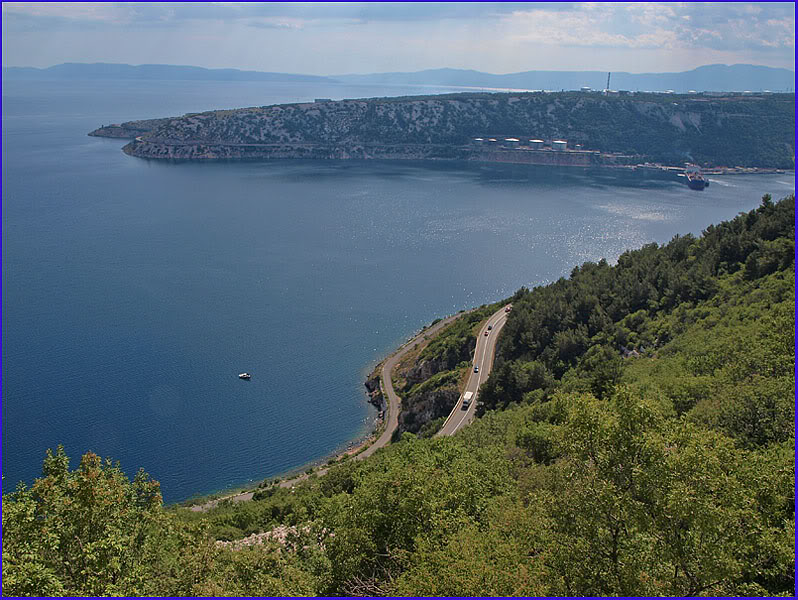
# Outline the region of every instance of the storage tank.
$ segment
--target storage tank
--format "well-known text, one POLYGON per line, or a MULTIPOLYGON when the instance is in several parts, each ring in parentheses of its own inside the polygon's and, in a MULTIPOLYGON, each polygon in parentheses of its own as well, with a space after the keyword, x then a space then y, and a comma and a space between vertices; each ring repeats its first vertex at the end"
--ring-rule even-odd
POLYGON ((553 140, 552 143, 552 149, 556 151, 563 151, 567 149, 567 141, 561 140, 553 140))
POLYGON ((542 149, 544 144, 544 140, 536 139, 530 139, 529 142, 529 147, 533 149, 542 149))

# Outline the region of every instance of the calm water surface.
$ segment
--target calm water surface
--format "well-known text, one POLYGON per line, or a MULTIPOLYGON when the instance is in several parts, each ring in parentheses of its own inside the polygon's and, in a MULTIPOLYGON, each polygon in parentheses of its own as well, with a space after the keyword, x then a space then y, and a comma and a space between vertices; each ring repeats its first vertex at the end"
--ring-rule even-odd
POLYGON ((605 172, 454 163, 312 162, 164 164, 131 158, 119 152, 124 141, 86 137, 86 133, 101 124, 209 109, 311 99, 428 93, 445 89, 318 87, 305 84, 98 82, 85 83, 3 82, 2 341, 2 465, 5 489, 38 476, 45 449, 63 443, 74 462, 87 449, 119 460, 129 475, 142 466, 161 482, 167 502, 271 476, 323 457, 370 430, 375 414, 363 395, 363 378, 373 364, 424 324, 457 310, 506 297, 523 285, 534 286, 568 274, 575 264, 603 258, 613 261, 625 250, 702 228, 757 206, 763 192, 781 197, 794 190, 794 175, 711 177, 712 185, 700 194, 676 182, 605 172), (250 383, 236 379, 243 369, 254 374, 250 383))

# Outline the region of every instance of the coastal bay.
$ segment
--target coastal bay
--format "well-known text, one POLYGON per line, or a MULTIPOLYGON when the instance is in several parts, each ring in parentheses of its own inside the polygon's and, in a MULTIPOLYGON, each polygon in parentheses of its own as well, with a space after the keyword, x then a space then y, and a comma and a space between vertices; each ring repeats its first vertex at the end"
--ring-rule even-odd
MULTIPOLYGON (((369 368, 418 328, 436 318, 509 295, 519 287, 553 281, 584 260, 615 259, 623 250, 701 228, 756 206, 765 191, 781 197, 794 189, 794 174, 713 176, 711 187, 698 195, 675 181, 613 173, 508 165, 288 161, 256 164, 156 164, 123 155, 120 141, 85 137, 98 121, 107 123, 230 106, 332 96, 332 91, 306 87, 176 85, 165 95, 162 84, 68 86, 44 94, 46 83, 4 84, 3 203, 3 471, 6 483, 38 476, 44 449, 63 442, 72 457, 89 450, 119 459, 128 471, 143 467, 162 483, 168 502, 275 475, 324 456, 370 430, 375 414, 363 395, 362 381, 369 368), (242 369, 254 373, 251 383, 235 378, 242 369)), ((342 89, 338 97, 368 94, 363 90, 342 89)))

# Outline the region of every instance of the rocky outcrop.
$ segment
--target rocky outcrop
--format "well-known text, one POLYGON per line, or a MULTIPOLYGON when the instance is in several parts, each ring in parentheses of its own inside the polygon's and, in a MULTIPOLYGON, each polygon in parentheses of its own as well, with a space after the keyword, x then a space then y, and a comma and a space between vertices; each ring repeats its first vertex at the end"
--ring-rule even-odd
POLYGON ((408 386, 411 387, 428 379, 446 368, 437 360, 422 360, 413 364, 408 370, 403 373, 408 386))
POLYGON ((438 359, 421 359, 404 372, 403 375, 407 383, 407 388, 423 382, 429 379, 436 374, 453 369, 463 360, 469 360, 473 351, 473 347, 470 343, 464 346, 462 356, 452 357, 451 356, 438 359))
POLYGON ((416 433, 427 423, 436 419, 448 416, 460 396, 459 388, 450 385, 443 387, 422 392, 413 395, 403 400, 402 409, 399 415, 396 437, 400 437, 402 433, 406 431, 416 433))
MULTIPOLYGON (((289 551, 297 551, 300 539, 307 541, 311 530, 309 526, 300 527, 281 524, 266 532, 255 533, 241 539, 233 540, 216 540, 215 545, 220 548, 226 548, 235 551, 242 550, 248 547, 263 545, 273 541, 289 551)), ((321 540, 314 541, 320 548, 324 548, 322 539, 329 537, 334 537, 335 533, 322 529, 321 540)), ((309 545, 303 545, 302 549, 308 549, 309 545)))
POLYGON ((446 346, 442 351, 436 352, 430 357, 423 352, 418 360, 409 368, 402 373, 406 383, 405 389, 409 389, 413 386, 424 382, 439 373, 455 369, 462 361, 471 361, 476 344, 475 336, 469 334, 451 345, 446 346))
POLYGON ((369 403, 373 404, 380 412, 384 411, 386 407, 385 400, 381 387, 381 378, 379 374, 376 374, 369 378, 365 383, 366 390, 369 397, 369 403))

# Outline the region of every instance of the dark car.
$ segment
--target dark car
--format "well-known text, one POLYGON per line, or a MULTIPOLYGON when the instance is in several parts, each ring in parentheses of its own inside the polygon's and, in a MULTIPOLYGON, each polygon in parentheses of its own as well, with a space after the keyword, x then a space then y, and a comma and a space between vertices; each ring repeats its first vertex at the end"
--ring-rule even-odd
POLYGON ((475 364, 474 369, 474 373, 478 373, 479 371, 479 366, 476 366, 475 364))

